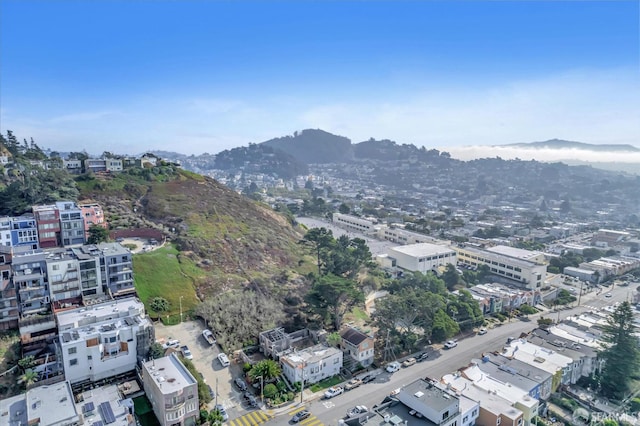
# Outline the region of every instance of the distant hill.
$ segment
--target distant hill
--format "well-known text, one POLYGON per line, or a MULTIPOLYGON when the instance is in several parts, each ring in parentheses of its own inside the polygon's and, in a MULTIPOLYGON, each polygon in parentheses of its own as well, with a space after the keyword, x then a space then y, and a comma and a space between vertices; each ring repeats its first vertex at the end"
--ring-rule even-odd
POLYGON ((307 129, 300 132, 295 132, 293 136, 286 136, 272 139, 261 143, 263 145, 278 149, 294 157, 305 164, 322 163, 340 163, 348 161, 351 157, 352 153, 351 148, 351 140, 345 137, 336 135, 317 129, 307 129))
POLYGON ((640 152, 640 148, 635 147, 627 144, 591 144, 579 142, 554 139, 546 141, 524 143, 518 143, 503 145, 498 145, 502 147, 516 147, 538 149, 554 149, 563 150, 574 149, 603 152, 640 152))
POLYGON ((430 161, 440 156, 440 151, 433 149, 428 151, 425 147, 419 148, 412 144, 404 144, 400 145, 393 141, 389 140, 376 140, 372 138, 367 141, 361 142, 353 145, 353 160, 401 161, 405 160, 414 161, 430 161))
POLYGON ((214 169, 225 170, 242 170, 253 173, 260 173, 272 175, 287 179, 291 179, 299 175, 308 174, 308 168, 306 164, 300 160, 284 151, 264 144, 251 144, 247 147, 241 147, 223 151, 217 154, 214 165, 214 169))

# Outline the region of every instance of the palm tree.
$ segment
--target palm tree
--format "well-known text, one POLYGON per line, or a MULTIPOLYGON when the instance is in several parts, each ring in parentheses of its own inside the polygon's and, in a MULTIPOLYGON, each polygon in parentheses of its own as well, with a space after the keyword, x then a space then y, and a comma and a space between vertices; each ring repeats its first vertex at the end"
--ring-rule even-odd
POLYGON ((281 369, 277 362, 273 360, 264 360, 255 364, 248 373, 250 378, 254 380, 257 378, 262 377, 263 382, 268 382, 268 381, 277 377, 282 373, 281 369))
POLYGON ((24 373, 20 378, 20 382, 25 384, 25 386, 29 386, 36 382, 38 379, 38 373, 35 371, 31 369, 27 369, 24 373))

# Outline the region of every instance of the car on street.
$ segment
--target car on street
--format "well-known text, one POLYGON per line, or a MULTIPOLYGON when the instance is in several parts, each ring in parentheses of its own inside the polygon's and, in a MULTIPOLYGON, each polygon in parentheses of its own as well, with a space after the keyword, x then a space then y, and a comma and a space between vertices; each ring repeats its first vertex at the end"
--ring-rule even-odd
POLYGON ((297 423, 310 417, 311 416, 311 412, 305 409, 302 410, 295 413, 291 420, 293 424, 294 423, 297 423))
POLYGON ((367 407, 363 405, 359 405, 354 407, 347 411, 346 415, 349 418, 355 417, 367 412, 369 412, 368 411, 367 407))
POLYGON ((396 372, 400 370, 401 366, 399 362, 398 362, 395 361, 388 364, 385 369, 387 372, 392 373, 396 372))
POLYGON ((325 391, 324 396, 325 399, 329 399, 339 395, 343 393, 344 391, 343 387, 338 386, 334 386, 325 391))
POLYGON ((376 376, 373 374, 368 374, 361 379, 363 384, 365 384, 375 380, 376 376))
POLYGON ((181 351, 184 357, 185 358, 191 360, 193 359, 193 356, 187 345, 183 345, 182 347, 181 345, 181 351))
POLYGON ((211 330, 205 329, 202 333, 203 337, 208 344, 212 346, 216 343, 216 340, 211 330))
POLYGON ((174 348, 176 348, 180 346, 180 341, 176 339, 171 339, 167 341, 162 345, 163 349, 174 348))
POLYGON ((229 360, 226 354, 224 353, 220 353, 217 357, 220 363, 223 367, 228 367, 230 364, 229 360))
POLYGON ((217 404, 216 406, 215 404, 214 410, 216 410, 219 412, 223 419, 223 421, 228 421, 229 419, 228 413, 226 411, 223 405, 219 404, 217 404))
POLYGON ((610 298, 612 297, 612 293, 606 293, 605 296, 606 298, 610 298))
POLYGON ((444 347, 448 349, 451 349, 456 347, 457 346, 457 342, 453 340, 448 340, 450 341, 445 342, 444 347))
POLYGON ((236 385, 239 390, 244 392, 247 391, 247 385, 245 381, 240 377, 236 377, 234 380, 235 385, 236 385))
POLYGON ((412 357, 407 359, 402 363, 402 367, 407 368, 405 367, 409 367, 413 365, 417 362, 416 358, 412 357))
POLYGON ((243 395, 243 397, 247 403, 250 407, 257 407, 258 403, 254 395, 247 391, 243 395))
POLYGON ((361 379, 356 378, 352 378, 345 386, 345 390, 349 390, 354 389, 358 387, 363 383, 361 379))
POLYGON ((419 354, 416 357, 417 362, 421 362, 427 360, 429 356, 428 352, 423 352, 419 354))
POLYGON ((483 327, 479 329, 477 334, 479 335, 483 335, 487 333, 487 329, 483 327))

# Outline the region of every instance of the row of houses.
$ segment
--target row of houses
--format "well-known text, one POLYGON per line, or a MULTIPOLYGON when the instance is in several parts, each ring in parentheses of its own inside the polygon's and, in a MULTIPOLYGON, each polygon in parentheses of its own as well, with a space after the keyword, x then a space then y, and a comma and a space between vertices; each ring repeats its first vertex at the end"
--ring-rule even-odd
POLYGON ((108 225, 105 219, 103 209, 99 204, 91 202, 77 204, 72 201, 61 201, 48 205, 33 205, 31 213, 13 217, 0 217, 0 246, 11 247, 26 247, 32 249, 75 246, 84 244, 88 240, 90 227, 95 225, 106 229, 108 225))
POLYGON ((534 417, 546 411, 546 402, 560 386, 574 384, 581 378, 599 371, 602 367, 602 361, 597 357, 598 337, 586 329, 571 322, 546 329, 538 329, 507 344, 499 351, 483 354, 481 359, 472 359, 469 364, 438 379, 425 378, 417 380, 401 388, 395 398, 433 423, 440 426, 481 424, 523 426, 534 424, 534 417))

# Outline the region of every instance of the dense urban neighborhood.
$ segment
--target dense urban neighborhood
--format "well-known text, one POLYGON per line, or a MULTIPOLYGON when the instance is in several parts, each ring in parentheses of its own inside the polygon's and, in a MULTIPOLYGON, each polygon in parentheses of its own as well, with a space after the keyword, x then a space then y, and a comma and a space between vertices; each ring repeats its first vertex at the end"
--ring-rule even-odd
MULTIPOLYGON (((308 426, 351 424, 468 426, 472 425, 639 424, 640 400, 640 233, 638 177, 557 164, 490 159, 487 165, 454 163, 447 154, 373 139, 350 148, 348 166, 329 154, 290 149, 284 158, 279 144, 293 145, 305 132, 242 150, 241 161, 228 151, 206 163, 225 169, 197 170, 176 156, 148 153, 138 157, 45 152, 34 143, 20 144, 10 132, 0 146, 0 279, 0 324, 2 343, 0 425, 171 425, 228 424, 235 426, 296 423, 308 426), (209 196, 180 198, 183 188, 207 189, 209 196), (291 163, 281 175, 266 169, 265 161, 278 157, 277 167, 291 163), (244 222, 241 215, 263 218, 265 224, 244 222), (554 182, 526 181, 533 172, 554 182), (253 164, 245 155, 259 151, 259 161, 253 164)), ((341 147, 351 141, 328 137, 341 147)))

